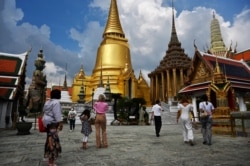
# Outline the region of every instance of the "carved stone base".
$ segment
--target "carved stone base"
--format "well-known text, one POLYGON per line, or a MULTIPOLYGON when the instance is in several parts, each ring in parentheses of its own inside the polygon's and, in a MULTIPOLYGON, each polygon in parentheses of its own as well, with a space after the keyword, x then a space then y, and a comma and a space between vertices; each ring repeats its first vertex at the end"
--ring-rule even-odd
POLYGON ((32 122, 17 122, 16 124, 16 128, 18 132, 17 131, 17 135, 26 135, 30 134, 30 130, 32 127, 32 122))

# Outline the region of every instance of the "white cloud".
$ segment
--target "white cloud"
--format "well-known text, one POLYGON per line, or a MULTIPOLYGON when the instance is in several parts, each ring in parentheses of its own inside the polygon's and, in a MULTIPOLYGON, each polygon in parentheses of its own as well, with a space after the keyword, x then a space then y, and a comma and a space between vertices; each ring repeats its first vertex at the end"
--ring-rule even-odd
POLYGON ((85 74, 89 75, 93 74, 91 72, 94 66, 97 49, 98 48, 101 41, 101 39, 104 27, 101 27, 99 23, 95 21, 91 22, 89 22, 86 29, 85 30, 81 32, 73 28, 70 31, 70 37, 74 40, 78 42, 81 49, 80 53, 78 53, 78 55, 81 59, 81 62, 84 63, 84 69, 88 69, 89 70, 85 71, 85 74))
MULTIPOLYGON (((58 84, 58 78, 64 78, 64 73, 59 69, 65 67, 65 62, 75 61, 79 61, 77 55, 71 51, 65 49, 52 42, 50 38, 50 28, 45 23, 39 27, 31 24, 27 22, 21 22, 24 16, 23 10, 16 8, 15 0, 5 0, 0 2, 0 30, 1 34, 0 43, 0 49, 2 52, 15 53, 19 53, 24 52, 28 50, 32 47, 32 52, 28 55, 27 76, 26 83, 30 84, 33 71, 35 71, 34 62, 41 47, 44 51, 45 61, 47 61, 46 66, 51 68, 43 70, 47 76, 47 81, 54 82, 55 80, 58 84)), ((68 72, 70 73, 76 72, 79 67, 72 65, 71 71, 68 72)), ((71 83, 72 78, 69 76, 67 81, 71 83)))
MULTIPOLYGON (((79 70, 81 65, 84 65, 85 74, 90 75, 94 67, 97 50, 100 44, 105 26, 102 22, 106 22, 110 1, 94 0, 88 7, 97 9, 102 12, 101 19, 105 13, 105 20, 90 20, 87 24, 86 29, 80 30, 73 27, 68 31, 71 39, 77 42, 80 48, 79 52, 68 50, 63 48, 57 43, 53 43, 50 38, 54 33, 46 23, 40 26, 34 25, 28 22, 22 22, 25 13, 20 9, 16 8, 15 0, 5 0, 0 2, 0 30, 1 34, 0 43, 0 50, 3 52, 18 53, 26 51, 32 47, 32 52, 29 57, 28 64, 28 76, 31 77, 34 69, 34 61, 40 48, 43 48, 46 62, 46 67, 45 71, 48 77, 48 82, 58 83, 59 80, 63 81, 66 62, 68 66, 68 84, 70 85, 72 79, 79 70)), ((172 24, 172 7, 163 6, 163 0, 117 0, 121 23, 125 34, 130 46, 132 64, 136 75, 138 76, 141 69, 143 74, 148 81, 147 74, 151 72, 157 67, 164 56, 167 49, 170 39, 172 24)), ((194 53, 193 41, 196 40, 196 44, 200 50, 210 46, 210 22, 212 18, 212 13, 215 9, 197 6, 190 10, 176 11, 178 17, 175 17, 176 29, 179 40, 188 55, 192 57, 194 53)), ((231 44, 231 40, 238 43, 237 51, 241 51, 249 48, 250 11, 248 8, 234 16, 233 22, 225 21, 223 16, 216 14, 216 18, 219 20, 224 41, 227 47, 231 44)))
POLYGON ((88 6, 91 7, 97 7, 102 9, 103 10, 108 10, 109 8, 109 3, 106 2, 108 1, 100 0, 93 0, 93 2, 88 6))
POLYGON ((228 45, 232 42, 231 41, 233 42, 233 47, 237 42, 237 51, 243 51, 250 48, 249 40, 250 38, 250 31, 249 33, 250 25, 250 9, 246 10, 243 11, 243 12, 239 14, 235 17, 233 25, 230 27, 225 28, 225 32, 226 32, 225 36, 223 36, 225 40, 228 45))
POLYGON ((46 77, 47 77, 48 84, 56 83, 58 86, 58 84, 62 85, 64 81, 65 69, 55 65, 53 62, 46 62, 46 68, 44 69, 44 73, 46 73, 46 77))

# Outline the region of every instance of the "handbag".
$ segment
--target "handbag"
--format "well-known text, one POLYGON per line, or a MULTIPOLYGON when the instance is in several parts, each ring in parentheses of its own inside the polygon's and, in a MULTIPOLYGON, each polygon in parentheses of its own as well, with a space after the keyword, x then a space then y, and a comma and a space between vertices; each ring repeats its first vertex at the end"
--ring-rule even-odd
MULTIPOLYGON (((203 118, 209 117, 208 116, 208 114, 206 110, 202 110, 204 111, 200 113, 200 117, 203 118)), ((204 108, 206 108, 204 104, 203 102, 204 108)))
POLYGON ((204 111, 200 113, 200 117, 203 118, 207 117, 208 115, 207 111, 204 111))
POLYGON ((42 120, 42 116, 41 116, 39 117, 38 118, 38 122, 39 132, 46 132, 46 129, 43 124, 42 120))
POLYGON ((95 120, 96 116, 96 112, 93 110, 91 110, 90 114, 90 118, 88 119, 92 120, 95 120))

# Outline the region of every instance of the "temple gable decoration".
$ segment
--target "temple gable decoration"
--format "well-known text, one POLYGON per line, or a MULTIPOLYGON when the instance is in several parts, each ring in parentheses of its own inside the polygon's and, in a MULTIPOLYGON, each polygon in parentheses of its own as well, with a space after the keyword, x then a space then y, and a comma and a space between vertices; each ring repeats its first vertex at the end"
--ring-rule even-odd
POLYGON ((0 128, 11 128, 11 127, 15 128, 18 116, 19 106, 23 103, 24 95, 25 84, 26 70, 28 55, 30 51, 28 51, 20 54, 0 53, 0 106, 1 110, 0 119, 0 128))

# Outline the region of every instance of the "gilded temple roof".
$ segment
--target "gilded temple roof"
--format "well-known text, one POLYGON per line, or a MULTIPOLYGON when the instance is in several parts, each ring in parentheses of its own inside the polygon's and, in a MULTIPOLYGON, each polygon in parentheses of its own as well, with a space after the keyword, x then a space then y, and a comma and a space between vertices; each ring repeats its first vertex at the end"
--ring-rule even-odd
POLYGON ((180 90, 179 93, 185 93, 197 91, 206 91, 213 80, 213 76, 217 73, 217 74, 220 72, 224 74, 224 78, 231 83, 231 85, 233 88, 241 91, 244 90, 250 91, 250 68, 244 61, 231 59, 202 52, 197 50, 195 54, 195 56, 193 60, 193 63, 198 64, 202 63, 204 68, 203 70, 207 71, 209 76, 207 80, 206 81, 194 82, 192 80, 196 77, 193 75, 196 75, 201 72, 200 68, 195 69, 200 71, 193 71, 190 78, 190 82, 193 82, 189 85, 180 90), (218 70, 219 67, 219 72, 218 70))

